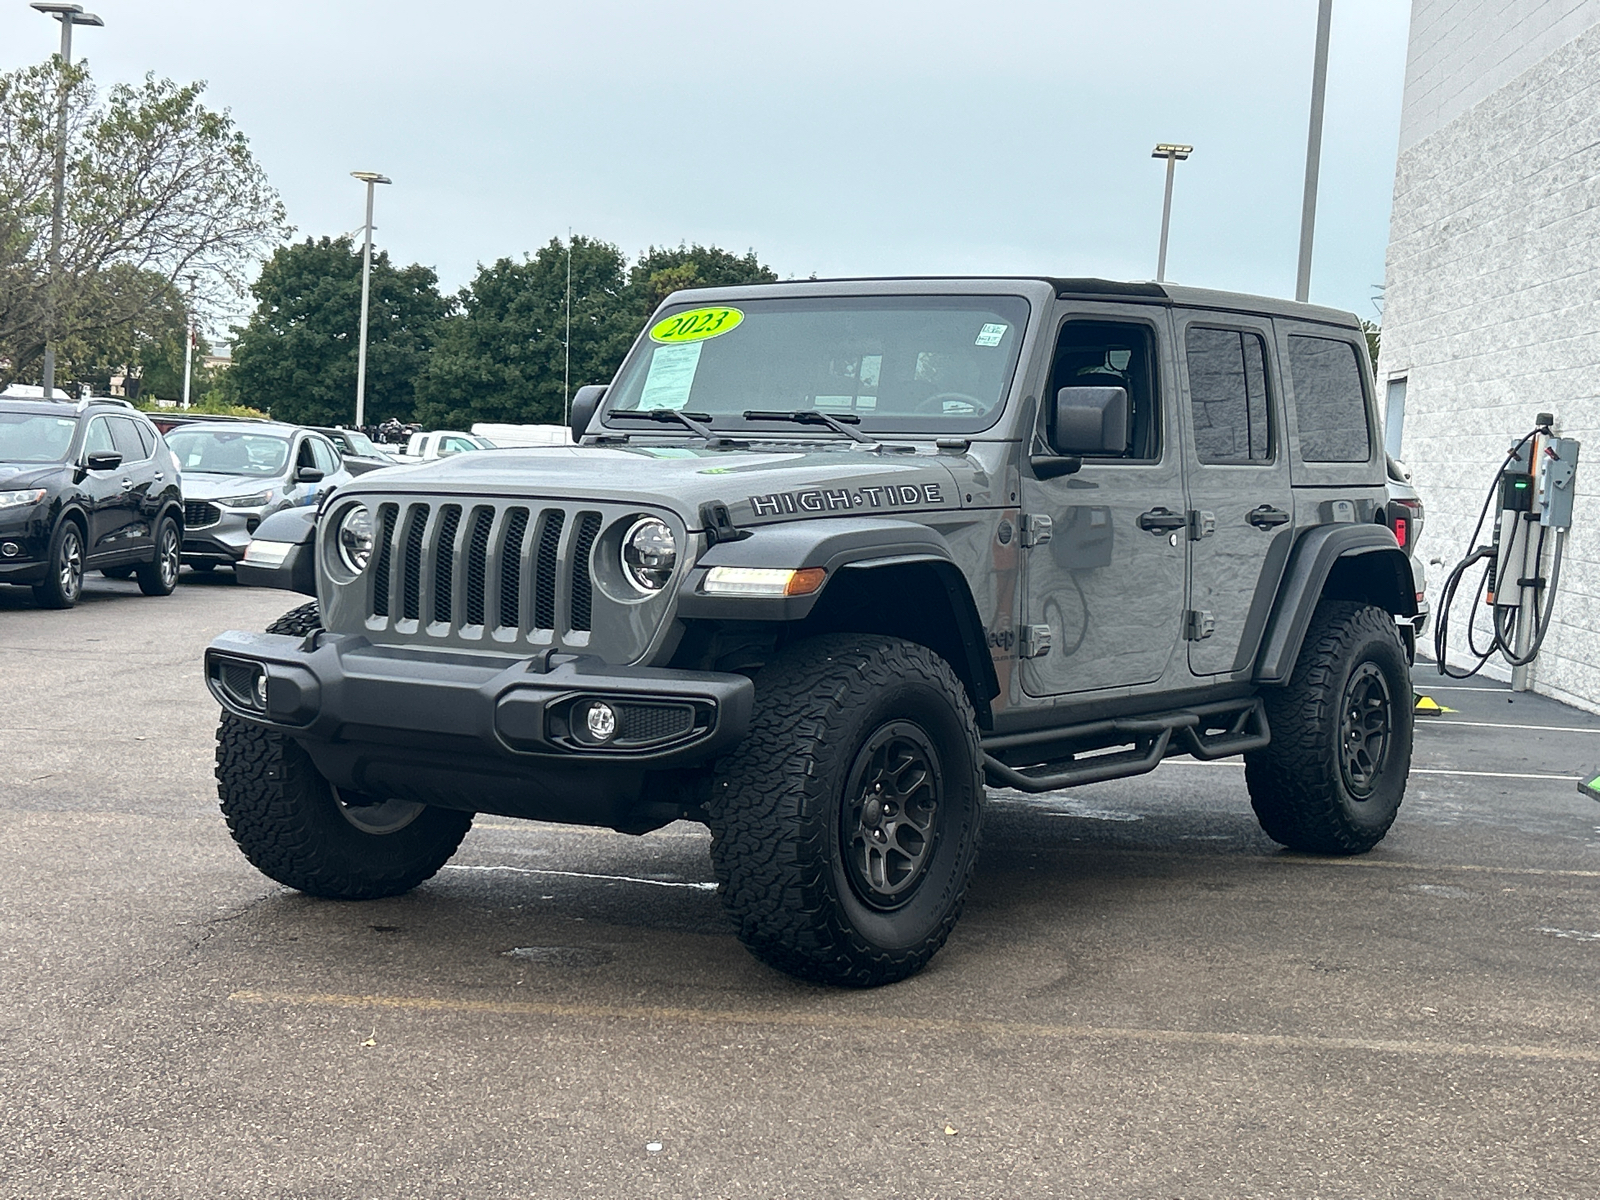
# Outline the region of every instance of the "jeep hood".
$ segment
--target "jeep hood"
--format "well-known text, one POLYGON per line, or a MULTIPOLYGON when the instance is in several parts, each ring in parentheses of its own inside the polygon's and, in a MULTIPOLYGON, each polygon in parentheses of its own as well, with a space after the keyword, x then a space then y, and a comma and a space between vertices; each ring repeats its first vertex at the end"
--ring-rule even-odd
POLYGON ((817 516, 856 516, 961 508, 961 496, 948 460, 928 453, 879 453, 849 445, 797 444, 793 449, 715 450, 687 447, 548 447, 457 455, 399 473, 387 471, 365 476, 340 489, 340 496, 403 494, 502 496, 567 502, 612 501, 677 511, 691 528, 700 528, 699 506, 717 500, 727 505, 734 523, 743 526, 817 516))

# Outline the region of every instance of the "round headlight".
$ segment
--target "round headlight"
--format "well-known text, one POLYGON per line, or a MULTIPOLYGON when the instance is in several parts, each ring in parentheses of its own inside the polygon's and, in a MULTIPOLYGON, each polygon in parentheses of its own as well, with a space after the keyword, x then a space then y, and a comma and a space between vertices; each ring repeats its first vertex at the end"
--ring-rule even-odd
POLYGON ((661 520, 647 516, 636 522, 623 539, 621 557, 624 572, 631 583, 642 592, 655 592, 661 590, 670 580, 677 563, 677 548, 672 530, 661 520))
POLYGON ((358 506, 349 510, 340 521, 337 532, 337 545, 340 559, 345 567, 358 575, 365 570, 370 560, 373 547, 373 527, 371 515, 365 507, 358 506))

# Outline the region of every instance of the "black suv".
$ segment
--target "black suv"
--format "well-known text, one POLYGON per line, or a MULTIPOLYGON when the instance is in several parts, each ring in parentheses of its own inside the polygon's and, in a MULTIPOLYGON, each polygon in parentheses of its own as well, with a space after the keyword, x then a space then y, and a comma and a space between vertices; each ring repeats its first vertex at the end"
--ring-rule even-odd
POLYGON ((183 517, 178 465, 154 426, 139 412, 115 400, 58 401, 0 400, 0 583, 31 585, 40 606, 70 608, 80 598, 85 570, 98 568, 114 578, 135 575, 145 595, 171 595, 178 576, 183 517))
POLYGON ((806 978, 859 985, 901 979, 929 960, 955 924, 977 852, 986 783, 1031 794, 1152 771, 1170 756, 1245 757, 1243 788, 1267 834, 1297 851, 1355 855, 1378 844, 1397 815, 1409 772, 1413 712, 1402 621, 1418 616, 1412 569, 1395 535, 1366 342, 1353 315, 1286 301, 1143 283, 1038 278, 802 282, 677 293, 668 298, 608 389, 584 388, 572 401, 575 447, 462 455, 356 479, 319 511, 264 521, 247 561, 318 598, 264 634, 223 634, 207 652, 208 681, 225 710, 217 762, 223 807, 236 840, 266 874, 311 894, 350 898, 397 894, 448 860, 477 812, 647 831, 682 816, 708 823, 723 899, 742 939, 762 960, 806 978))

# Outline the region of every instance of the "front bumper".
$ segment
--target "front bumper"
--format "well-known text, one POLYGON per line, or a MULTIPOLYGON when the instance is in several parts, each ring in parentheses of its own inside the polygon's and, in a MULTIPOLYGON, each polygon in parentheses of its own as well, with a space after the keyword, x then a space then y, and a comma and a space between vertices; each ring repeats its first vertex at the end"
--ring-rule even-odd
POLYGON ((0 513, 0 583, 27 584, 42 582, 48 573, 47 562, 50 529, 46 521, 32 515, 37 509, 12 509, 0 513))
POLYGON ((199 562, 233 564, 242 559, 256 528, 268 510, 221 508, 219 520, 199 527, 186 526, 182 543, 181 556, 183 563, 192 565, 199 562))
POLYGON ((322 774, 338 787, 368 795, 513 816, 633 829, 656 827, 698 804, 685 790, 710 761, 736 744, 748 730, 754 697, 752 681, 740 675, 610 666, 597 657, 547 652, 528 658, 374 645, 364 637, 318 632, 306 637, 230 632, 215 638, 205 655, 207 684, 226 711, 290 735, 306 749, 322 774), (616 712, 616 734, 607 744, 596 743, 586 730, 583 713, 598 700, 616 712))

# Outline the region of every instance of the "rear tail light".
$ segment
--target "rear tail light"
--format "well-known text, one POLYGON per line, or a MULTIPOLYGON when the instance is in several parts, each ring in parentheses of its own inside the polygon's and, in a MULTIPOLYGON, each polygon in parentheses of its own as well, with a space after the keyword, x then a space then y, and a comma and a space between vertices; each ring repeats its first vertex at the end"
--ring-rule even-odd
POLYGON ((1392 519, 1391 525, 1400 549, 1405 549, 1407 545, 1409 522, 1406 517, 1397 517, 1392 519))

